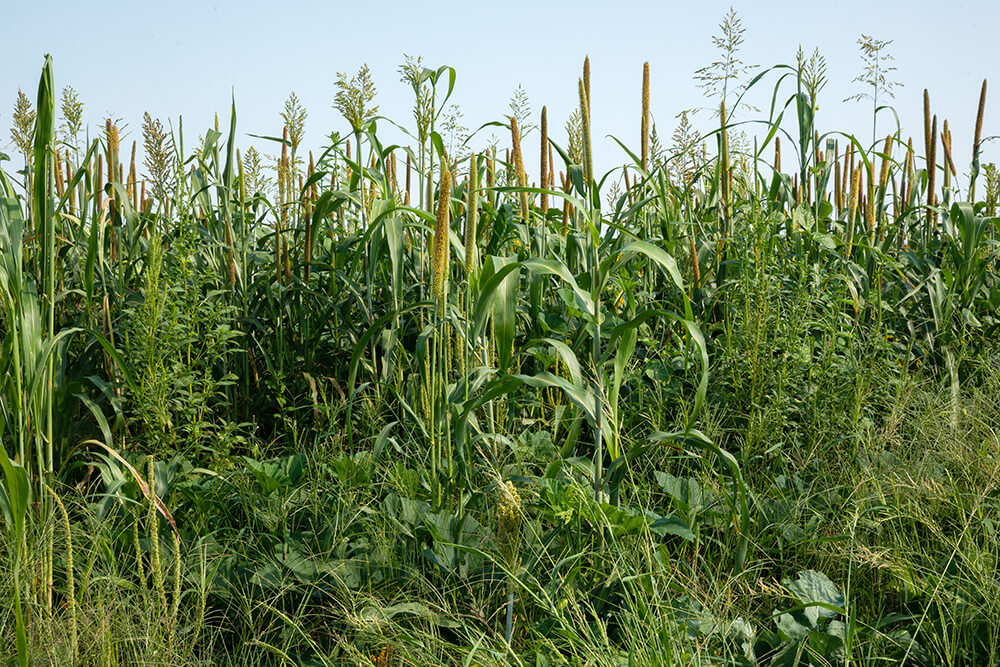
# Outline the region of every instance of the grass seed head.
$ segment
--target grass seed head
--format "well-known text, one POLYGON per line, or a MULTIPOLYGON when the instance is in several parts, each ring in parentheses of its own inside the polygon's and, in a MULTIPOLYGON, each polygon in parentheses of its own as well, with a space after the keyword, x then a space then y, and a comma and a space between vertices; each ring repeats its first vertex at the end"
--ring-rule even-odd
POLYGON ((447 165, 447 159, 442 157, 440 167, 439 195, 436 214, 436 224, 433 239, 432 270, 432 291, 434 296, 443 301, 449 261, 449 219, 450 211, 449 207, 451 188, 451 175, 447 165))
POLYGON ((650 98, 649 100, 650 89, 649 63, 645 62, 643 66, 642 93, 641 142, 641 166, 644 172, 648 170, 649 143, 650 98))

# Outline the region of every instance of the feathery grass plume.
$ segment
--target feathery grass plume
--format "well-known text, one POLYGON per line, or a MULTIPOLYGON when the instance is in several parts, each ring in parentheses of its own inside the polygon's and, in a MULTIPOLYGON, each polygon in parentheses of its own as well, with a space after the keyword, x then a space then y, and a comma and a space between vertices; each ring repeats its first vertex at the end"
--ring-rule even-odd
POLYGON ((774 165, 774 171, 779 174, 781 173, 781 150, 780 137, 775 137, 774 165))
POLYGON ((1000 171, 997 170, 995 163, 989 163, 983 167, 985 182, 985 195, 984 200, 986 204, 986 214, 992 216, 996 214, 996 205, 999 198, 1000 200, 1000 171))
POLYGON ((397 71, 401 76, 400 81, 411 85, 415 98, 413 113, 417 129, 417 138, 421 148, 425 145, 434 114, 434 89, 428 78, 427 71, 422 65, 422 57, 414 57, 404 54, 404 63, 398 67, 397 71))
POLYGON ((650 87, 649 64, 648 61, 643 64, 642 95, 641 103, 642 107, 641 128, 641 167, 644 172, 648 171, 649 146, 650 94, 650 87))
MULTIPOLYGON (((548 188, 548 182, 550 177, 549 170, 549 166, 550 148, 548 144, 547 109, 543 105, 541 113, 541 118, 540 159, 540 186, 543 190, 548 188)), ((540 196, 540 207, 543 218, 546 214, 548 209, 548 194, 543 192, 540 196)))
POLYGON ((243 198, 245 199, 247 193, 254 195, 265 192, 270 188, 270 180, 265 174, 262 162, 262 157, 255 147, 251 146, 247 151, 243 164, 243 171, 244 189, 243 198))
POLYGON ((861 167, 856 167, 853 172, 850 184, 850 189, 848 209, 848 223, 846 233, 846 243, 848 256, 850 257, 855 227, 856 214, 858 208, 861 185, 861 178, 862 172, 861 167))
POLYGON ((591 97, 590 63, 589 59, 589 55, 586 55, 583 67, 583 78, 584 90, 588 103, 586 110, 588 124, 590 120, 590 112, 589 101, 591 97))
POLYGON ((16 148, 23 154, 26 164, 30 166, 32 162, 34 126, 37 114, 33 109, 29 99, 19 88, 12 117, 13 123, 10 132, 11 139, 16 148))
POLYGON ((567 154, 571 162, 575 164, 583 164, 584 157, 583 138, 583 127, 582 116, 579 108, 575 108, 570 114, 564 126, 567 136, 567 154))
MULTIPOLYGON (((527 188, 527 179, 524 167, 523 159, 520 142, 520 137, 517 119, 514 115, 510 116, 513 160, 516 180, 519 188, 527 188)), ((529 208, 528 193, 522 190, 519 194, 520 208, 520 215, 523 220, 527 221, 529 214, 529 208)))
POLYGON ((68 136, 73 147, 76 148, 78 135, 82 128, 82 117, 84 105, 79 99, 78 94, 72 86, 65 86, 61 92, 61 110, 63 117, 62 129, 68 136))
POLYGON ((66 584, 67 588, 66 595, 66 604, 70 619, 69 636, 71 656, 72 656, 71 664, 75 664, 77 659, 78 643, 78 627, 74 567, 74 558, 71 525, 68 513, 63 502, 52 488, 45 484, 45 488, 52 496, 61 514, 66 540, 66 584))
POLYGON ((887 48, 893 41, 884 41, 862 34, 861 38, 857 40, 864 65, 864 72, 855 78, 852 82, 862 83, 871 88, 871 92, 864 92, 848 97, 844 101, 871 99, 872 103, 872 146, 876 142, 877 113, 880 108, 880 101, 883 96, 894 97, 894 88, 903 85, 888 78, 889 74, 897 69, 889 64, 894 60, 893 56, 887 52, 887 48))
POLYGON ((440 167, 439 198, 437 203, 436 222, 432 245, 432 292, 442 305, 444 301, 450 253, 449 238, 450 197, 452 180, 445 156, 442 156, 440 167))
POLYGON ((289 142, 291 150, 285 165, 287 179, 286 184, 289 203, 294 198, 292 193, 299 171, 300 160, 296 154, 304 136, 304 127, 308 114, 293 90, 284 103, 283 108, 280 114, 287 132, 286 140, 289 142))
POLYGON ((467 185, 467 196, 465 238, 465 266, 467 273, 471 273, 479 265, 476 257, 477 249, 476 244, 478 213, 478 172, 477 157, 474 152, 470 157, 469 173, 467 185))
POLYGON ((655 121, 651 121, 650 136, 650 157, 651 161, 655 167, 663 164, 663 159, 664 149, 659 138, 655 121))
MULTIPOLYGON (((517 119, 520 132, 525 136, 537 127, 530 122, 532 112, 529 98, 522 85, 519 84, 510 99, 508 107, 510 111, 509 116, 513 116, 517 119)), ((447 117, 445 120, 447 125, 447 117)))
POLYGON ((363 64, 355 76, 349 79, 345 73, 337 73, 338 79, 335 84, 338 90, 335 96, 334 106, 348 121, 355 133, 360 132, 364 126, 374 118, 378 111, 378 106, 370 106, 376 95, 377 91, 371 76, 370 70, 367 64, 363 64))
POLYGON ((284 123, 288 128, 288 139, 291 143, 292 153, 296 152, 304 136, 304 125, 308 115, 307 111, 301 103, 295 92, 293 90, 284 103, 283 109, 280 115, 284 123))
MULTIPOLYGON (((586 82, 581 78, 579 81, 579 93, 582 124, 582 137, 583 157, 584 177, 589 189, 593 176, 590 118, 589 99, 586 82)), ((588 62, 588 71, 589 69, 589 59, 588 62)))
POLYGON ((987 80, 983 80, 976 119, 972 152, 972 161, 970 173, 970 183, 968 193, 968 201, 975 203, 975 187, 980 168, 979 160, 981 136, 985 107, 987 87, 987 80))

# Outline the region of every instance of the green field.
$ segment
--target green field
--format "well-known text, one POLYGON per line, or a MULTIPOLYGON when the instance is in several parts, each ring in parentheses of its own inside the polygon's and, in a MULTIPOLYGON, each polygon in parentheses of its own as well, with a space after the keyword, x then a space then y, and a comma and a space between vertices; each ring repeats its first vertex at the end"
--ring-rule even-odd
POLYGON ((925 127, 875 137, 885 43, 868 41, 867 89, 874 113, 872 137, 824 131, 816 120, 825 71, 818 53, 739 82, 768 92, 772 107, 748 113, 726 65, 701 72, 717 114, 703 137, 684 120, 669 142, 650 124, 648 69, 635 73, 636 98, 617 102, 635 120, 637 141, 621 140, 622 165, 593 164, 589 62, 578 79, 579 107, 568 120, 515 112, 491 125, 501 141, 475 150, 447 139, 442 115, 457 73, 408 59, 399 72, 414 94, 414 117, 393 120, 408 133, 407 146, 382 143, 375 88, 367 68, 338 81, 334 103, 349 128, 312 151, 301 145, 306 112, 294 94, 283 107, 284 133, 237 151, 237 107, 196 132, 146 116, 128 135, 111 118, 88 141, 76 92, 53 84, 58 64, 46 58, 36 95, 19 95, 10 135, 17 151, 0 168, 0 662, 21 665, 984 665, 1000 663, 1000 294, 996 167, 980 163, 986 86, 957 123, 975 128, 970 174, 954 168, 950 130, 925 93, 925 127))

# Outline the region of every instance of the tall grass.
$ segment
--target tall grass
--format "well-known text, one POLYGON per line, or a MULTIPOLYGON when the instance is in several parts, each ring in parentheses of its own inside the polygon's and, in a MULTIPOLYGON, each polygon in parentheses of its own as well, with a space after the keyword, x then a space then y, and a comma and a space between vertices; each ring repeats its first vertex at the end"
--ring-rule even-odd
POLYGON ((518 117, 509 117, 510 152, 472 152, 467 170, 448 153, 435 125, 456 83, 455 70, 408 59, 400 72, 415 94, 413 147, 383 146, 375 129, 371 73, 339 78, 337 104, 351 128, 305 161, 300 149, 305 110, 288 99, 273 185, 265 182, 256 152, 236 152, 236 111, 186 149, 182 125, 169 134, 150 116, 143 120, 147 174, 122 166, 115 122, 90 146, 64 152, 56 138, 52 62, 42 68, 24 187, 0 170, 0 435, 2 441, 0 593, 14 605, 0 610, 0 659, 58 664, 991 664, 1000 648, 1000 618, 993 581, 998 552, 992 521, 998 448, 997 231, 991 201, 975 201, 987 87, 979 98, 969 186, 961 192, 948 122, 940 135, 925 92, 923 162, 899 131, 867 149, 848 133, 820 133, 815 72, 801 59, 752 79, 795 107, 793 138, 774 107, 753 144, 741 137, 724 89, 717 126, 697 145, 659 146, 651 117, 648 63, 643 66, 638 155, 621 144, 627 164, 602 175, 594 165, 589 57, 578 81, 578 136, 563 147, 541 108, 538 187, 529 187, 518 117), (399 151, 407 153, 404 186, 395 170, 399 151), (703 161, 700 143, 717 146, 703 161), (409 201, 414 169, 419 196, 409 201))

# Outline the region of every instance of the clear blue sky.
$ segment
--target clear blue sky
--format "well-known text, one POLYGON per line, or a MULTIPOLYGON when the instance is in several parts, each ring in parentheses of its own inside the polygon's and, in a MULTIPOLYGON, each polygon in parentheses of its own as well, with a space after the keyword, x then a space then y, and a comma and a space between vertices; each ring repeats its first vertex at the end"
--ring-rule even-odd
MULTIPOLYGON (((651 63, 652 113, 661 137, 669 139, 678 111, 710 104, 692 79, 693 72, 719 57, 711 39, 731 3, 715 1, 523 2, 288 2, 179 0, 171 3, 13 2, 4 2, 5 34, 0 47, 0 146, 8 152, 11 112, 19 86, 33 99, 44 54, 52 53, 57 90, 70 83, 79 92, 92 133, 110 115, 127 123, 127 141, 141 139, 140 124, 144 110, 165 121, 183 115, 187 146, 212 123, 215 112, 227 125, 231 90, 236 92, 240 145, 256 144, 265 153, 275 153, 274 145, 249 138, 246 133, 280 135, 282 102, 293 89, 309 111, 304 148, 318 149, 332 130, 346 131, 347 123, 331 108, 337 71, 352 73, 368 62, 377 84, 379 112, 411 127, 412 92, 395 72, 405 53, 423 56, 425 66, 453 65, 459 74, 453 101, 463 112, 463 124, 473 129, 507 115, 510 96, 522 84, 536 113, 547 104, 551 136, 564 145, 563 122, 577 103, 576 87, 584 55, 591 55, 595 160, 599 173, 626 160, 607 135, 615 135, 635 150, 638 146, 642 62, 651 63)), ((893 42, 887 49, 895 58, 894 78, 902 83, 893 102, 907 135, 922 137, 921 95, 928 87, 934 112, 950 121, 959 172, 967 173, 978 94, 982 79, 999 73, 994 32, 1000 21, 1000 4, 997 0, 821 3, 732 2, 746 30, 741 59, 765 67, 781 63, 793 64, 799 44, 810 54, 816 46, 827 59, 829 84, 820 96, 819 130, 843 130, 871 140, 871 104, 841 101, 863 89, 852 82, 862 66, 856 41, 862 33, 893 42)), ((1000 134, 1000 77, 996 77, 987 104, 985 135, 1000 134)), ((526 159, 530 175, 537 172, 535 135, 526 159)), ((752 100, 766 111, 771 84, 752 100)), ((881 116, 879 135, 892 130, 892 116, 881 116)), ((999 141, 986 149, 986 158, 1000 160, 999 141)), ((711 125, 711 115, 705 111, 694 118, 703 129, 711 125)), ((400 139, 386 130, 383 142, 400 139)))

